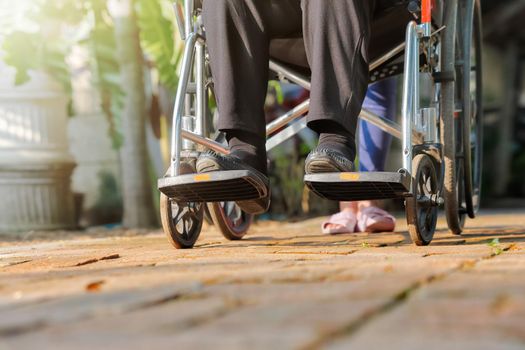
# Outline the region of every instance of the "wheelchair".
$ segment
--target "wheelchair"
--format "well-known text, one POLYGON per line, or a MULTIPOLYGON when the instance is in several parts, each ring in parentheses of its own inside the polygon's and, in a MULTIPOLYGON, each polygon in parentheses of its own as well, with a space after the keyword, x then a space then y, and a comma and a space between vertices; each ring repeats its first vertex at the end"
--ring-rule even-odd
MULTIPOLYGON (((345 201, 404 198, 408 230, 415 245, 429 245, 435 233, 439 207, 444 205, 448 227, 453 234, 461 234, 467 217, 474 218, 480 206, 482 151, 482 133, 481 12, 479 0, 379 0, 374 16, 370 46, 370 83, 400 74, 403 79, 401 125, 364 110, 359 116, 402 141, 402 168, 395 172, 372 172, 332 173, 305 175, 304 182, 311 191, 328 200, 345 201)), ((157 181, 161 193, 160 212, 163 229, 175 248, 192 248, 198 239, 204 219, 208 216, 228 240, 239 240, 248 232, 253 216, 241 211, 234 201, 262 197, 261 186, 249 171, 224 171, 201 174, 195 174, 195 162, 200 153, 208 149, 227 155, 228 150, 221 135, 212 134, 208 101, 213 94, 213 83, 206 46, 206 39, 201 17, 201 0, 185 0, 183 5, 175 3, 176 18, 185 46, 174 107, 171 143, 171 164, 165 176, 157 181)), ((301 39, 280 39, 271 42, 270 70, 277 79, 310 89, 309 72, 301 39)), ((266 125, 267 149, 271 150, 306 127, 305 115, 309 109, 309 99, 266 125)))

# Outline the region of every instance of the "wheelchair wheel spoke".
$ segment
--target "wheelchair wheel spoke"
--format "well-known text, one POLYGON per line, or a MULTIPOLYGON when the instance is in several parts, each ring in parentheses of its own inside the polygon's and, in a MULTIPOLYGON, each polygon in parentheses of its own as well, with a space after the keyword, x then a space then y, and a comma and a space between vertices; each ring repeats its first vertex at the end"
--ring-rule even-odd
POLYGON ((180 221, 180 219, 183 214, 184 209, 178 204, 176 203, 172 203, 172 211, 174 207, 175 209, 173 217, 173 221, 176 222, 180 221))
POLYGON ((184 216, 182 219, 182 226, 183 228, 181 233, 185 239, 189 239, 189 235, 190 227, 187 217, 184 216))

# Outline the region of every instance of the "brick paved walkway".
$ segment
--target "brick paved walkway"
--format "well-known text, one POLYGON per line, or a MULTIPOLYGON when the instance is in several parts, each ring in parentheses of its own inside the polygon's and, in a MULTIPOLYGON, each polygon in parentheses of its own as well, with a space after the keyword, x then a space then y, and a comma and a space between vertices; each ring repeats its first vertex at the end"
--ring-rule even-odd
POLYGON ((86 234, 61 234, 59 241, 43 240, 41 235, 31 235, 32 241, 0 241, 0 349, 274 349, 317 348, 340 349, 525 349, 525 209, 511 213, 491 212, 472 222, 463 237, 452 236, 441 229, 431 247, 415 247, 410 244, 401 218, 398 232, 393 234, 322 236, 319 232, 320 219, 296 223, 259 223, 245 241, 226 242, 214 228, 206 228, 196 249, 181 251, 173 250, 161 232, 139 234, 119 231, 86 234))

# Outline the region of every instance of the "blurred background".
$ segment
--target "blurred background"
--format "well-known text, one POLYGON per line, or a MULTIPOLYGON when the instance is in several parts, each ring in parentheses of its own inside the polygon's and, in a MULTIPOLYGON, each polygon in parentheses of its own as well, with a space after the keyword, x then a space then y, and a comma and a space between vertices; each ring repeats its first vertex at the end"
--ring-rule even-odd
MULTIPOLYGON (((164 174, 168 164, 169 132, 174 93, 178 82, 177 74, 183 46, 178 34, 171 1, 167 0, 0 0, 0 232, 74 228, 105 225, 121 225, 132 228, 158 226, 158 194, 155 181, 164 174)), ((525 17, 525 0, 486 0, 482 2, 484 20, 484 56, 485 144, 483 202, 484 207, 523 206, 525 194, 525 42, 525 28, 519 21, 525 17)), ((271 176, 274 187, 274 200, 268 218, 289 219, 328 214, 336 209, 338 203, 326 203, 310 198, 302 183, 303 161, 314 141, 311 134, 289 141, 272 154, 271 176)), ((302 91, 273 83, 269 87, 267 110, 269 119, 307 96, 302 91)), ((396 157, 398 145, 394 144, 391 158, 396 157)))

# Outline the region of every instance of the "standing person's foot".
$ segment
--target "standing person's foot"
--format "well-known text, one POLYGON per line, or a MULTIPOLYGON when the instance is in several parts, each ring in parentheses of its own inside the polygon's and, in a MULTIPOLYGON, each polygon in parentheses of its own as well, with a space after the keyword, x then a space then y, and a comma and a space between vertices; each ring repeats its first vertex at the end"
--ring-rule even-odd
POLYGON ((341 210, 341 211, 333 215, 327 220, 322 223, 321 227, 324 234, 333 234, 351 233, 356 232, 357 226, 357 218, 354 212, 350 210, 341 210))
POLYGON ((395 229, 396 221, 394 217, 383 209, 373 206, 367 206, 369 207, 360 208, 357 217, 357 227, 360 232, 367 232, 371 233, 382 232, 393 232, 395 229))
POLYGON ((379 203, 375 201, 356 201, 352 202, 340 202, 340 212, 333 215, 327 220, 322 223, 322 232, 328 234, 363 232, 373 233, 382 232, 393 232, 395 229, 396 221, 394 217, 386 211, 378 207, 379 203))

